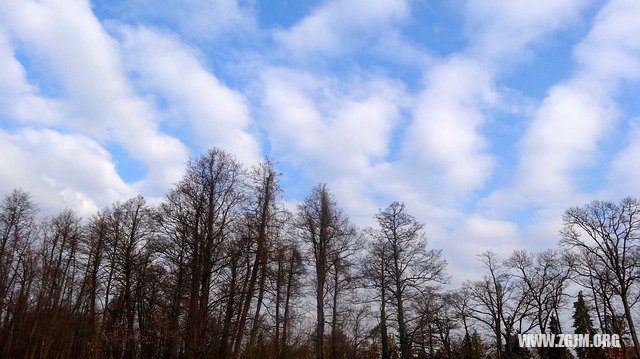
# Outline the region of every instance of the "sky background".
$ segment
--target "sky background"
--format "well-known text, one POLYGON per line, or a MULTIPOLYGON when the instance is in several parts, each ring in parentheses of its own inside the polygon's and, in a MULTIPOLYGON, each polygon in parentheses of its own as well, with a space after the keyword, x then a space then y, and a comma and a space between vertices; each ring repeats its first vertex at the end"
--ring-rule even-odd
POLYGON ((18 187, 30 192, 46 216, 68 206, 85 217, 117 200, 140 193, 156 204, 183 173, 186 160, 216 146, 231 153, 248 166, 267 155, 278 161, 287 203, 292 206, 309 194, 315 183, 326 182, 347 214, 360 226, 372 224, 374 212, 395 200, 405 202, 409 211, 424 223, 432 247, 444 249, 454 281, 477 275, 476 254, 491 249, 506 257, 515 247, 536 250, 556 246, 562 214, 567 208, 597 199, 617 201, 626 196, 640 196, 640 1, 530 0, 332 0, 326 1, 144 0, 110 1, 60 0, 1 0, 0 5, 0 195, 18 187))

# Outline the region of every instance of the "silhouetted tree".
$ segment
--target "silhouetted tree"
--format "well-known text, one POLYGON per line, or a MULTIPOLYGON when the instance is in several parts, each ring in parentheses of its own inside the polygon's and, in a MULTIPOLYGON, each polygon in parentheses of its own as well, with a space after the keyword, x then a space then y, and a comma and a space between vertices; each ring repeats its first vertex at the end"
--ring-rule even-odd
POLYGON ((602 267, 595 272, 599 279, 607 282, 619 297, 622 303, 626 320, 636 352, 640 357, 640 346, 633 319, 630 298, 632 287, 640 278, 640 201, 633 198, 625 198, 618 204, 606 202, 595 201, 583 207, 574 207, 566 211, 563 217, 563 226, 561 244, 567 248, 578 252, 578 258, 587 259, 591 257, 597 259, 597 264, 602 267))
MULTIPOLYGON (((582 291, 579 291, 577 300, 573 303, 574 311, 572 316, 573 320, 574 333, 581 334, 588 334, 590 339, 593 340, 593 337, 596 332, 593 326, 593 323, 586 303, 583 296, 582 291)), ((581 359, 602 357, 601 348, 585 348, 579 347, 575 349, 577 356, 581 359)))
POLYGON ((409 304, 419 299, 421 291, 428 290, 428 286, 437 283, 444 283, 447 279, 445 273, 446 262, 442 257, 441 251, 427 248, 426 237, 423 231, 423 224, 419 223, 415 218, 406 212, 405 205, 394 201, 387 208, 380 210, 376 217, 378 226, 376 236, 386 242, 389 266, 385 266, 388 283, 387 289, 393 299, 392 302, 395 306, 401 357, 403 359, 410 358, 412 354, 412 334, 407 324, 409 320, 408 315, 409 304))
POLYGON ((328 275, 338 246, 345 236, 353 236, 353 228, 324 184, 315 187, 312 193, 298 208, 298 217, 297 221, 300 235, 309 248, 309 254, 310 262, 314 269, 315 275, 316 317, 315 344, 316 358, 323 359, 324 355, 325 300, 328 275))

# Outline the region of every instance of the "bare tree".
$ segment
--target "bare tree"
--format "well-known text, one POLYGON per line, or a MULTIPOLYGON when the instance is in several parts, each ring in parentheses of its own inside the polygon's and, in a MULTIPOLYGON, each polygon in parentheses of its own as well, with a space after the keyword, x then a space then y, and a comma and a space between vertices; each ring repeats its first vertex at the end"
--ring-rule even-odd
MULTIPOLYGON (((544 334, 549 326, 549 322, 552 316, 558 317, 558 310, 561 302, 565 297, 565 290, 572 273, 571 256, 563 257, 556 251, 548 250, 535 254, 522 250, 515 250, 510 258, 506 261, 506 265, 512 269, 515 276, 523 283, 526 290, 526 295, 530 298, 532 305, 532 317, 540 332, 544 334)), ((545 348, 539 348, 539 352, 542 358, 547 358, 549 351, 545 348)))
POLYGON ((21 324, 20 316, 24 314, 24 305, 28 301, 29 289, 33 280, 33 248, 32 243, 36 234, 36 219, 37 207, 31 200, 29 195, 21 190, 14 190, 8 195, 4 197, 0 205, 0 354, 5 357, 10 357, 21 324))
POLYGON ((267 160, 254 168, 252 172, 249 198, 251 202, 246 215, 246 220, 249 239, 256 244, 256 251, 248 282, 248 286, 244 294, 244 300, 240 314, 237 333, 234 345, 233 358, 237 358, 240 353, 240 348, 244 334, 245 325, 256 287, 258 284, 258 294, 255 307, 253 325, 247 345, 248 349, 252 348, 258 328, 258 322, 264 297, 267 272, 267 262, 273 235, 279 228, 281 219, 277 217, 281 212, 278 201, 282 191, 278 183, 278 175, 273 162, 267 160))
POLYGON ((445 273, 446 262, 443 258, 440 250, 427 249, 426 237, 423 231, 423 224, 419 223, 415 218, 407 213, 404 204, 393 202, 387 208, 380 210, 376 217, 378 224, 376 236, 386 242, 388 261, 389 265, 385 266, 386 274, 388 278, 388 289, 396 309, 401 359, 411 358, 412 344, 411 334, 407 325, 409 321, 407 317, 408 304, 417 299, 421 292, 429 289, 428 285, 436 283, 444 283, 447 279, 445 273))
POLYGON ((513 343, 513 337, 517 332, 524 333, 530 330, 533 325, 529 322, 528 327, 524 322, 531 315, 530 300, 527 287, 509 272, 494 252, 488 251, 478 256, 487 273, 481 281, 465 283, 465 292, 470 296, 472 303, 472 317, 490 328, 494 336, 496 349, 496 355, 498 359, 510 357, 513 343))
POLYGON ((33 346, 34 353, 38 350, 40 355, 48 355, 49 351, 58 352, 66 352, 66 345, 73 345, 70 340, 65 341, 61 340, 60 335, 64 335, 73 330, 74 324, 72 320, 77 313, 74 303, 75 298, 74 293, 78 286, 78 279, 77 272, 79 263, 77 259, 79 243, 82 235, 82 230, 79 218, 71 210, 66 210, 43 224, 42 241, 40 248, 40 284, 36 301, 35 316, 32 333, 41 340, 33 346))
POLYGON ((211 349, 205 345, 205 339, 211 307, 211 295, 213 274, 221 268, 221 259, 224 255, 223 244, 230 235, 231 224, 238 218, 240 207, 244 200, 243 189, 243 178, 244 174, 240 165, 232 156, 218 149, 212 149, 204 156, 188 162, 186 175, 169 193, 163 206, 162 217, 164 227, 171 230, 167 238, 177 246, 181 246, 184 252, 180 254, 184 269, 181 280, 186 288, 185 349, 187 358, 201 358, 211 349))
POLYGON ((107 240, 109 215, 108 211, 104 210, 94 215, 90 220, 87 226, 86 233, 83 237, 80 244, 80 252, 84 254, 86 261, 85 271, 83 283, 83 287, 86 291, 89 322, 89 332, 91 339, 94 336, 98 325, 97 317, 99 297, 101 289, 101 278, 102 266, 105 254, 105 247, 107 240))
POLYGON ((146 284, 143 280, 150 262, 149 253, 146 247, 154 231, 152 220, 152 212, 141 195, 122 203, 117 203, 113 206, 111 218, 111 230, 113 238, 118 238, 112 248, 115 254, 115 278, 117 301, 116 306, 121 306, 124 313, 122 327, 124 331, 124 339, 125 343, 124 352, 124 357, 134 357, 136 352, 136 339, 138 335, 134 327, 136 320, 136 308, 140 302, 139 293, 146 284))
POLYGON ((364 281, 365 287, 373 290, 373 296, 379 307, 379 322, 378 326, 380 334, 381 346, 381 355, 382 359, 391 359, 391 351, 389 339, 387 319, 388 315, 387 310, 388 297, 387 288, 389 284, 389 280, 387 274, 387 268, 389 265, 389 249, 386 239, 378 235, 376 231, 372 228, 368 228, 367 232, 371 240, 368 244, 366 256, 364 258, 361 272, 364 281))
POLYGON ((297 219, 300 237, 309 246, 310 260, 315 272, 315 289, 317 313, 315 335, 315 344, 316 358, 320 359, 324 358, 325 298, 326 293, 327 279, 336 247, 344 236, 351 236, 353 231, 349 222, 324 184, 320 184, 314 188, 312 194, 299 206, 297 219))
POLYGON ((471 299, 467 288, 463 287, 458 291, 449 294, 449 298, 453 308, 452 317, 459 320, 462 322, 462 327, 464 331, 463 342, 464 347, 463 349, 465 358, 470 359, 473 355, 471 331, 471 321, 472 317, 471 299))
POLYGON ((637 355, 640 355, 640 347, 631 309, 630 295, 640 276, 640 201, 632 198, 625 198, 618 204, 607 202, 595 201, 582 207, 576 207, 568 209, 563 216, 563 225, 561 243, 565 248, 576 251, 582 260, 581 266, 588 266, 585 260, 589 258, 596 259, 602 269, 591 272, 597 275, 598 280, 606 282, 619 297, 622 303, 625 317, 637 355), (612 275, 602 275, 608 272, 612 275))
MULTIPOLYGON (((331 358, 334 359, 338 357, 340 336, 344 337, 343 320, 340 319, 347 314, 355 303, 351 300, 342 298, 347 293, 355 294, 353 266, 352 257, 357 253, 357 249, 361 246, 362 241, 354 226, 348 226, 344 228, 345 233, 334 244, 331 255, 329 272, 332 277, 328 284, 331 289, 331 319, 330 350, 331 358)), ((343 353, 348 348, 342 348, 343 353)), ((343 347, 347 344, 343 342, 343 347)))

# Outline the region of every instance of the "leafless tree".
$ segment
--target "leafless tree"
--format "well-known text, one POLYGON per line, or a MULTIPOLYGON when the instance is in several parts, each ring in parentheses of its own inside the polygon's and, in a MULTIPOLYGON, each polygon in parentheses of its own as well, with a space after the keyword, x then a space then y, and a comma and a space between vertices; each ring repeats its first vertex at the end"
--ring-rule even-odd
POLYGON ((19 331, 19 327, 23 324, 20 317, 24 314, 25 306, 29 299, 29 289, 33 283, 34 269, 33 241, 37 233, 36 220, 37 207, 31 200, 29 195, 21 190, 14 190, 8 195, 4 197, 0 205, 0 354, 5 357, 10 357, 19 331))
POLYGON ((389 299, 387 289, 389 282, 389 278, 387 275, 387 268, 389 265, 389 251, 388 244, 385 238, 381 237, 373 228, 368 228, 367 233, 370 238, 361 271, 365 287, 372 289, 374 299, 379 307, 379 321, 378 328, 380 333, 381 349, 381 355, 382 359, 391 359, 391 348, 390 348, 387 319, 388 318, 387 305, 389 299))
MULTIPOLYGON (((566 248, 577 252, 577 258, 581 259, 580 266, 585 267, 589 266, 586 260, 595 259, 600 269, 591 265, 592 273, 596 275, 597 280, 605 282, 616 293, 623 305, 624 314, 636 352, 640 355, 640 347, 631 309, 630 295, 640 276, 640 201, 633 198, 625 198, 618 204, 607 202, 595 201, 582 207, 576 207, 568 209, 563 216, 563 224, 561 244, 566 248)), ((596 263, 592 260, 591 264, 596 263)))
POLYGON ((509 272, 494 252, 488 251, 479 255, 480 260, 487 272, 483 279, 478 281, 465 283, 465 292, 470 296, 472 303, 471 309, 473 318, 486 325, 492 331, 495 341, 496 356, 498 359, 510 357, 515 332, 526 333, 533 326, 530 321, 526 325, 525 320, 531 316, 530 300, 527 287, 509 272))
POLYGON ((320 184, 314 188, 312 193, 298 208, 297 222, 300 237, 307 245, 309 249, 309 257, 315 273, 316 318, 315 339, 316 358, 320 359, 324 358, 325 299, 327 282, 329 273, 336 248, 345 236, 353 236, 353 230, 347 218, 343 213, 324 184, 320 184))
MULTIPOLYGON (((211 307, 211 295, 214 273, 221 268, 221 260, 224 255, 223 245, 230 235, 231 224, 239 218, 239 212, 244 199, 243 181, 244 173, 239 163, 230 155, 218 149, 212 149, 204 156, 188 162, 185 176, 169 193, 162 208, 161 222, 163 227, 169 230, 166 236, 171 245, 165 246, 171 253, 170 260, 179 265, 178 283, 186 290, 186 308, 184 329, 186 357, 191 358, 203 358, 210 349, 205 344, 205 339, 211 307)), ((175 302, 181 294, 177 290, 175 302)))
POLYGON ((473 317, 471 298, 468 292, 468 289, 464 287, 457 291, 450 293, 449 297, 453 310, 452 314, 453 318, 460 320, 462 323, 462 329, 464 330, 462 343, 464 347, 463 349, 465 358, 471 358, 473 354, 473 350, 471 342, 471 320, 473 317))
MULTIPOLYGON (((515 250, 510 258, 506 261, 506 265, 512 269, 514 276, 520 280, 526 290, 526 294, 531 301, 533 324, 537 324, 540 333, 545 333, 549 325, 549 321, 552 316, 558 317, 558 310, 566 295, 565 290, 572 273, 571 256, 563 257, 558 251, 548 250, 536 254, 522 250, 515 250)), ((545 348, 540 348, 539 352, 542 358, 547 358, 549 351, 545 348)))
POLYGON ((246 321, 257 285, 258 293, 255 306, 253 324, 247 345, 248 349, 252 347, 257 333, 260 314, 266 287, 268 256, 274 241, 273 237, 280 229, 281 218, 278 216, 283 212, 280 207, 279 198, 282 192, 278 182, 278 174, 272 161, 267 160, 254 168, 251 175, 250 191, 249 198, 250 204, 246 214, 247 236, 255 245, 255 257, 249 273, 248 285, 244 294, 244 300, 240 314, 237 333, 234 345, 233 358, 237 358, 240 352, 246 321))
POLYGON ((407 316, 410 303, 415 300, 434 283, 443 283, 447 280, 445 272, 446 262, 442 257, 441 251, 427 248, 426 236, 423 231, 423 224, 419 223, 415 218, 406 212, 405 205, 394 201, 387 208, 380 210, 376 217, 378 227, 375 235, 386 243, 388 259, 388 264, 385 268, 388 279, 387 289, 392 298, 396 311, 401 358, 405 359, 412 357, 412 339, 408 324, 410 320, 407 316))

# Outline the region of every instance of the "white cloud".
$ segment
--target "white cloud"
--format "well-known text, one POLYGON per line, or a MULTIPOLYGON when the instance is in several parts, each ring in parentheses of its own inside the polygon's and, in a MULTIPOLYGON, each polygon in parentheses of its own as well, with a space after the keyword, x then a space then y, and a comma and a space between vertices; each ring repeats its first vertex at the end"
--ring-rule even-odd
POLYGON ((290 28, 285 30, 278 30, 274 32, 275 39, 295 55, 300 56, 312 54, 335 54, 347 51, 355 38, 361 39, 373 33, 383 34, 387 26, 408 15, 409 5, 403 0, 377 0, 373 1, 359 0, 335 0, 327 2, 316 9, 312 13, 290 28))
POLYGON ((516 172, 516 181, 512 187, 494 192, 487 200, 491 206, 506 209, 529 204, 555 208, 550 215, 557 216, 566 208, 588 199, 588 195, 581 192, 576 183, 576 172, 592 164, 591 158, 598 153, 598 144, 611 133, 619 118, 619 110, 614 101, 615 92, 624 80, 634 80, 640 73, 640 25, 636 20, 640 15, 640 3, 633 1, 612 1, 599 11, 591 30, 575 50, 578 68, 574 77, 551 88, 535 114, 520 145, 521 151, 520 163, 516 172), (619 65, 602 67, 602 63, 619 65))
POLYGON ((152 193, 156 195, 181 176, 183 164, 187 156, 187 149, 180 141, 159 131, 153 108, 134 93, 123 71, 117 43, 109 36, 91 11, 90 5, 85 1, 66 2, 56 0, 38 1, 6 1, 0 7, 0 17, 12 36, 24 47, 27 54, 44 64, 52 77, 63 86, 63 94, 60 99, 65 112, 65 126, 102 141, 114 140, 121 144, 130 156, 144 164, 147 171, 147 177, 137 185, 144 194, 152 193))
POLYGON ((51 215, 64 206, 76 210, 80 215, 89 216, 98 209, 108 205, 113 201, 129 197, 134 193, 129 186, 123 182, 117 173, 110 154, 96 142, 84 136, 63 134, 50 130, 39 130, 24 129, 14 132, 0 131, 0 174, 0 193, 7 194, 14 188, 21 188, 31 193, 45 215, 51 215))
POLYGON ((226 87, 210 72, 204 67, 195 50, 181 43, 173 36, 143 27, 135 28, 124 26, 118 29, 123 38, 122 45, 126 66, 134 73, 145 90, 159 93, 167 102, 177 118, 170 118, 174 124, 178 122, 191 128, 191 134, 202 150, 215 146, 223 148, 247 163, 256 162, 260 157, 259 145, 254 137, 247 130, 251 123, 251 119, 247 102, 243 95, 226 87))
POLYGON ((316 181, 326 181, 353 215, 364 215, 369 218, 378 205, 372 199, 382 181, 392 181, 381 172, 387 172, 383 163, 385 157, 389 152, 392 131, 400 119, 403 91, 396 83, 377 78, 358 81, 351 84, 340 83, 331 79, 279 68, 266 69, 262 76, 264 91, 264 111, 269 121, 265 125, 274 155, 279 158, 295 165, 316 181))
POLYGON ((588 35, 574 50, 575 56, 581 68, 578 76, 590 79, 594 83, 588 84, 580 84, 595 92, 609 94, 615 90, 621 80, 637 80, 640 76, 640 24, 637 20, 640 15, 640 2, 632 0, 613 0, 600 10, 588 35))
POLYGON ((615 109, 580 88, 570 83, 553 87, 548 96, 537 111, 522 142, 521 171, 522 190, 531 195, 533 201, 543 204, 536 201, 563 200, 574 195, 575 190, 572 175, 573 170, 590 163, 590 159, 597 149, 596 142, 608 133, 607 128, 613 124, 615 109))
POLYGON ((427 75, 427 88, 421 95, 414 112, 414 121, 407 130, 406 140, 403 145, 404 160, 411 163, 416 181, 425 182, 430 192, 438 196, 445 194, 455 198, 457 194, 466 193, 483 185, 492 172, 493 160, 486 152, 487 141, 478 132, 485 119, 483 110, 497 103, 499 96, 494 89, 491 77, 481 65, 471 59, 454 57, 431 69, 427 75), (420 164, 419 168, 414 167, 416 163, 420 164))
POLYGON ((61 115, 60 104, 53 100, 40 96, 38 89, 27 81, 27 76, 26 71, 22 65, 15 57, 15 53, 9 38, 0 26, 0 67, 2 70, 0 73, 0 114, 17 121, 38 123, 43 124, 53 124, 59 122, 61 115))
POLYGON ((612 170, 608 178, 609 184, 609 194, 614 194, 614 198, 626 196, 633 196, 640 197, 640 189, 638 185, 640 182, 640 166, 637 165, 640 163, 640 118, 636 118, 630 122, 631 129, 628 134, 628 143, 627 147, 617 154, 612 164, 612 170))
POLYGON ((589 33, 574 50, 578 66, 575 75, 570 79, 552 87, 538 108, 520 144, 520 159, 513 184, 492 193, 486 200, 491 211, 498 214, 517 209, 536 208, 528 229, 530 239, 536 238, 547 244, 557 239, 563 211, 569 207, 586 203, 599 194, 620 194, 619 189, 611 190, 611 186, 625 185, 627 190, 634 187, 629 185, 636 175, 634 167, 625 167, 625 161, 634 161, 635 142, 631 141, 630 146, 620 154, 613 166, 613 173, 607 190, 604 185, 598 194, 582 190, 577 181, 580 172, 596 164, 594 160, 600 153, 599 143, 612 134, 620 119, 620 111, 615 102, 615 94, 622 82, 637 79, 640 69, 640 26, 636 20, 640 15, 640 3, 633 1, 617 1, 613 0, 600 10, 589 33))
POLYGON ((450 259, 448 268, 448 272, 454 274, 454 281, 461 282, 467 279, 474 279, 480 275, 477 270, 479 266, 478 255, 489 250, 493 251, 502 258, 506 258, 516 249, 532 246, 524 242, 525 237, 516 223, 508 221, 490 218, 477 214, 467 216, 461 216, 455 220, 457 224, 456 228, 448 234, 449 239, 445 251, 446 256, 450 259))
POLYGON ((437 202, 448 205, 483 187, 492 176, 496 160, 488 151, 489 142, 483 134, 489 110, 504 107, 506 101, 496 88, 495 82, 503 68, 511 66, 518 55, 546 34, 568 24, 584 7, 586 1, 579 0, 562 2, 546 1, 532 3, 518 0, 509 2, 499 1, 468 1, 465 8, 469 41, 469 47, 433 65, 425 71, 425 87, 413 112, 414 121, 408 129, 403 149, 404 158, 409 164, 406 168, 413 168, 414 187, 425 187, 437 202))
POLYGON ((230 36, 244 35, 256 31, 256 25, 254 15, 254 1, 224 0, 165 0, 161 1, 149 0, 111 0, 105 7, 118 16, 119 19, 129 20, 129 23, 162 24, 170 27, 186 38, 193 39, 199 42, 210 42, 224 39, 230 36))
POLYGON ((519 56, 528 45, 542 39, 550 32, 562 27, 566 27, 576 22, 579 18, 581 13, 592 0, 544 0, 532 2, 527 0, 513 0, 509 1, 495 0, 468 0, 465 9, 468 21, 466 31, 471 43, 470 51, 480 58, 495 60, 507 56, 511 59, 519 56))

